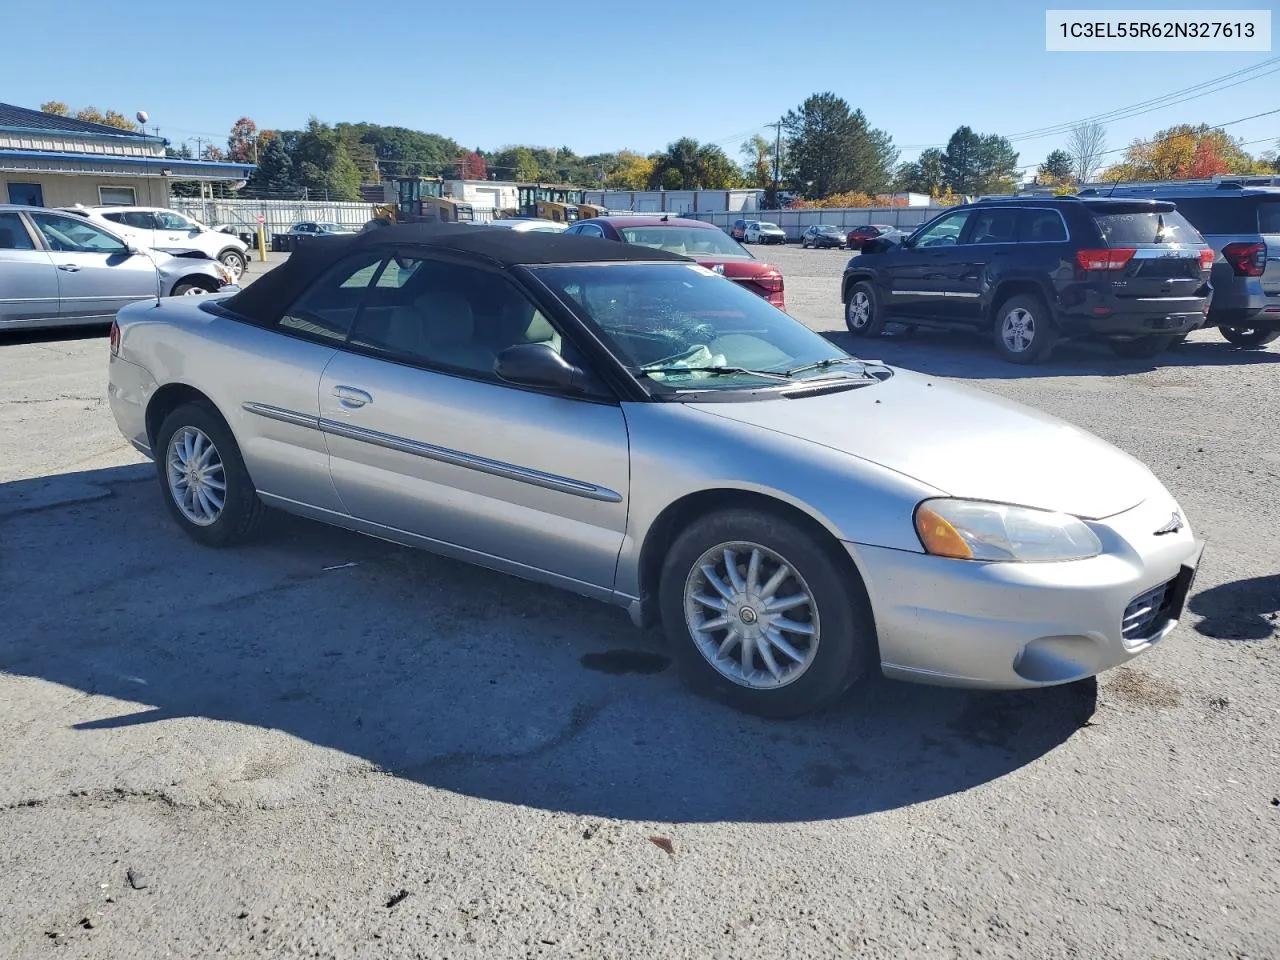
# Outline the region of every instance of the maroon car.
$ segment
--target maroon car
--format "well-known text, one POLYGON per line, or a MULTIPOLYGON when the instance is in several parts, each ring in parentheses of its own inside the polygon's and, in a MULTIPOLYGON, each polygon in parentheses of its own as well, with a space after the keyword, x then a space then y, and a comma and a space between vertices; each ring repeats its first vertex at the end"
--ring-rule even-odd
POLYGON ((784 283, 781 273, 776 267, 759 261, 747 250, 718 227, 705 222, 668 215, 605 216, 581 221, 568 228, 565 233, 601 237, 611 240, 647 246, 687 256, 706 267, 750 289, 778 308, 785 310, 784 283))
POLYGON ((880 224, 871 224, 855 227, 849 231, 846 238, 846 246, 852 250, 861 250, 864 244, 879 237, 883 234, 898 232, 896 228, 890 225, 880 224))

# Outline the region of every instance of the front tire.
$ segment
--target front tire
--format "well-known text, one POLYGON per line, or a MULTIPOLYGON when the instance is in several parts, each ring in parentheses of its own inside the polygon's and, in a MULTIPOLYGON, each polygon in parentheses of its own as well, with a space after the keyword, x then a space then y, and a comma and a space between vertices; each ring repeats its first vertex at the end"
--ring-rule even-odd
POLYGON ((1244 327, 1234 327, 1222 326, 1219 330, 1224 339, 1236 346, 1247 348, 1254 348, 1266 346, 1280 337, 1280 330, 1272 330, 1244 327))
POLYGON ((183 281, 175 285, 169 296, 175 297, 201 295, 214 292, 212 281, 198 279, 194 280, 183 281))
POLYGON ((1132 340, 1114 340, 1109 343, 1110 347, 1117 356, 1127 359, 1150 359, 1169 349, 1174 343, 1175 337, 1166 335, 1140 337, 1132 340))
POLYGON ((182 404, 165 417, 155 437, 155 464, 167 507, 185 533, 198 542, 210 547, 226 547, 249 540, 259 531, 266 509, 257 494, 230 429, 216 412, 206 403, 182 404))
POLYGON ((997 311, 993 331, 994 344, 1001 357, 1009 362, 1026 365, 1039 362, 1047 358, 1057 338, 1057 334, 1045 303, 1038 297, 1030 295, 1015 295, 1002 303, 997 311))
POLYGON ((850 333, 856 336, 876 336, 882 332, 884 325, 883 311, 874 288, 868 281, 860 281, 851 288, 845 307, 845 322, 850 333))
POLYGON ((244 255, 233 249, 229 249, 220 254, 218 259, 232 274, 234 279, 238 281, 246 270, 247 263, 244 255))
POLYGON ((726 510, 698 519, 673 543, 663 567, 660 589, 662 622, 684 677, 693 689, 720 697, 737 710, 776 719, 799 716, 830 705, 866 672, 876 650, 874 623, 861 581, 850 582, 850 575, 831 546, 816 541, 809 531, 780 516, 758 510, 726 510))

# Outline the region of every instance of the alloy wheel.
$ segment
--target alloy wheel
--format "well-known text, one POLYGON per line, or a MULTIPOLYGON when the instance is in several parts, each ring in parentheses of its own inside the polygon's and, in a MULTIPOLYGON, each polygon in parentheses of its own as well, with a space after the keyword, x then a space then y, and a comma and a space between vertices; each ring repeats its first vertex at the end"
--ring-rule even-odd
POLYGON ((859 290, 853 293, 849 301, 847 312, 847 317, 850 328, 861 329, 869 324, 872 314, 872 305, 870 297, 863 291, 859 290))
POLYGON ((1016 307, 1004 315, 1001 327, 1001 337, 1007 349, 1012 353, 1023 353, 1030 348, 1035 338, 1036 330, 1036 322, 1034 316, 1024 308, 1016 307))
POLYGON ((686 623, 699 652, 718 673, 735 684, 753 689, 774 689, 794 682, 806 672, 816 656, 820 637, 819 611, 811 589, 790 562, 769 548, 751 542, 731 542, 717 545, 704 553, 690 571, 683 590, 686 623))
POLYGON ((169 443, 166 458, 168 485, 171 496, 185 518, 197 526, 209 526, 218 520, 225 506, 226 488, 225 471, 222 459, 211 439, 200 429, 188 426, 176 432, 169 443))

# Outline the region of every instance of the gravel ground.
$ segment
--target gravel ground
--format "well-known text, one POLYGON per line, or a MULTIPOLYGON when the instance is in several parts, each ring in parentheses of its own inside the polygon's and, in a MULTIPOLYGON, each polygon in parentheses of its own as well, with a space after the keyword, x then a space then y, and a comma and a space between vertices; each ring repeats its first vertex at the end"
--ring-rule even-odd
POLYGON ((256 957, 809 957, 1264 958, 1280 956, 1280 699, 1280 552, 1279 349, 1236 351, 1211 332, 1153 363, 1121 361, 1094 347, 1064 347, 1050 365, 1025 371, 1000 363, 979 340, 926 334, 851 344, 842 329, 837 280, 847 253, 786 248, 763 253, 785 270, 792 313, 863 355, 973 384, 1065 417, 1146 460, 1177 496, 1209 546, 1185 624, 1159 650, 1094 682, 1025 694, 973 694, 872 681, 832 713, 786 724, 741 717, 682 692, 655 633, 636 632, 619 610, 298 520, 280 519, 263 542, 235 552, 206 551, 183 537, 164 512, 152 473, 119 438, 103 398, 106 344, 100 332, 0 339, 0 924, 0 957, 256 957))

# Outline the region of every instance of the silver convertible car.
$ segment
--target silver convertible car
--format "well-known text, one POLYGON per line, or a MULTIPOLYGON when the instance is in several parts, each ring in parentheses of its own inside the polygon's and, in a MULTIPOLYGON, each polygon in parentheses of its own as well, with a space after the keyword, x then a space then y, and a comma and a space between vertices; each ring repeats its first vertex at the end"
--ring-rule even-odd
POLYGON ((154 460, 165 502, 178 524, 197 541, 220 548, 251 536, 269 506, 624 605, 639 626, 661 622, 690 682, 749 712, 789 717, 829 704, 876 665, 891 678, 975 687, 1022 688, 1070 682, 1128 661, 1165 639, 1180 617, 1202 549, 1172 497, 1143 464, 1075 427, 997 398, 850 356, 749 291, 677 255, 590 238, 442 225, 407 225, 305 245, 280 267, 235 296, 146 302, 123 308, 111 335, 109 403, 126 438, 154 460))

